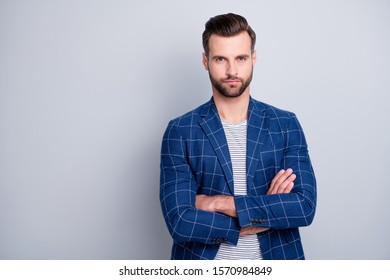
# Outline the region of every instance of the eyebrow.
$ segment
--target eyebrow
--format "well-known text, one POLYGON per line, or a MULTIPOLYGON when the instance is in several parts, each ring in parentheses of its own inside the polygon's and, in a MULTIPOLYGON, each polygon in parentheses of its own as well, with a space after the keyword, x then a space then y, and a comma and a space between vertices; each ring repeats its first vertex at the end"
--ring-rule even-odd
POLYGON ((250 58, 250 55, 246 54, 242 54, 244 55, 240 55, 236 56, 239 57, 250 58))
MULTIPOLYGON (((226 60, 226 57, 222 55, 215 55, 210 58, 214 59, 219 58, 225 58, 226 60)), ((237 55, 236 58, 241 57, 248 58, 251 56, 247 54, 240 54, 242 55, 237 55)))

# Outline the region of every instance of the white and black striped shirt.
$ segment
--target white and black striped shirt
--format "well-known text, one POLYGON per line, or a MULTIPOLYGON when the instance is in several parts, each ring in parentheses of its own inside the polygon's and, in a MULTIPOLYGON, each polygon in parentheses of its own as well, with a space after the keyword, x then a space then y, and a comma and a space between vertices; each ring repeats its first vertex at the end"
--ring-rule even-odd
MULTIPOLYGON (((246 167, 247 123, 247 119, 236 124, 232 124, 222 119, 222 123, 227 140, 230 155, 232 163, 234 187, 234 195, 247 195, 246 167)), ((216 256, 215 259, 225 259, 229 260, 242 259, 262 259, 259 241, 257 235, 248 235, 246 236, 240 237, 236 246, 226 243, 222 243, 216 256)))

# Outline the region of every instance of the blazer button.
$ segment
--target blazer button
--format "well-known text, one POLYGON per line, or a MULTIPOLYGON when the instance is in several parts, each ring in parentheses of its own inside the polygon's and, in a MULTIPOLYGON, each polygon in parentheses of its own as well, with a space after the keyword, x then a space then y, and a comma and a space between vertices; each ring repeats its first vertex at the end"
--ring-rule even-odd
POLYGON ((213 237, 212 242, 217 243, 221 243, 227 240, 227 238, 214 238, 213 237))
POLYGON ((262 224, 266 223, 266 220, 264 219, 252 219, 251 222, 253 224, 262 224))

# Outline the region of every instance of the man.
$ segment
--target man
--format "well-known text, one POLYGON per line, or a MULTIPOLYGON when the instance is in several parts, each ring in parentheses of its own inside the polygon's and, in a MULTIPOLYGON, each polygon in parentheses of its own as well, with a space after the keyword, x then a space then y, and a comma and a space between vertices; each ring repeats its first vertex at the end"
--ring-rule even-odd
POLYGON ((255 43, 256 36, 244 17, 233 14, 226 14, 214 17, 207 22, 203 37, 203 65, 209 73, 213 95, 210 101, 190 112, 171 121, 166 130, 163 138, 161 156, 160 198, 162 210, 166 223, 173 240, 172 259, 305 259, 298 228, 312 223, 316 206, 316 183, 303 132, 295 115, 252 99, 250 95, 250 84, 256 59, 255 43))

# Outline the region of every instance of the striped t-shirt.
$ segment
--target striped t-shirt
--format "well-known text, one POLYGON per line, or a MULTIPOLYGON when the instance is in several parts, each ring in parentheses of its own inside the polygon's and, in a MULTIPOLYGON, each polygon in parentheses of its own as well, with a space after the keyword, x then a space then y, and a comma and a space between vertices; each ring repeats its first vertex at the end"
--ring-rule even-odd
MULTIPOLYGON (((233 171, 234 191, 234 195, 247 195, 246 166, 247 123, 247 119, 236 124, 232 124, 222 119, 222 123, 228 144, 230 156, 231 158, 233 171)), ((248 259, 262 259, 259 241, 256 234, 240 237, 236 246, 228 243, 222 243, 215 258, 217 260, 225 259, 229 260, 248 259)))

